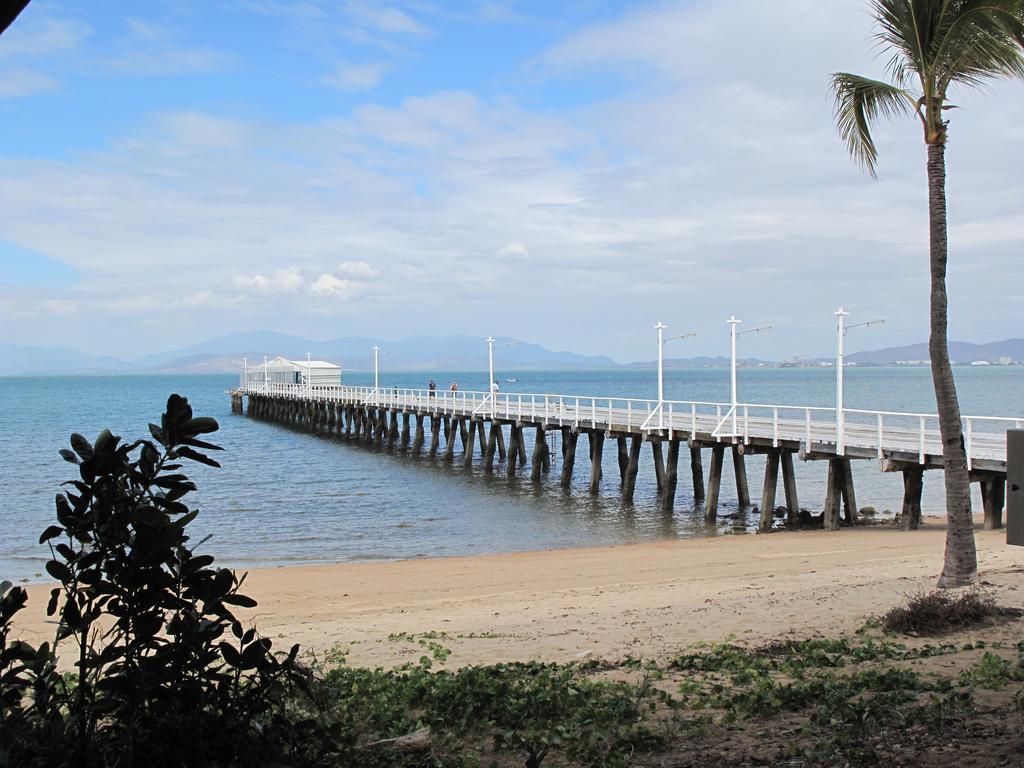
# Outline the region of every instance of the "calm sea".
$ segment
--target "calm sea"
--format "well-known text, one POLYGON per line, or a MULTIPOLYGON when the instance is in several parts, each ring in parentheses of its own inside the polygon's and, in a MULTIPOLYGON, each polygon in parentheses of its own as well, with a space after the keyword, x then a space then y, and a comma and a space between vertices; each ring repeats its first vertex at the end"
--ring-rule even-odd
MULTIPOLYGON (((0 378, 0 475, 5 517, 0 536, 0 579, 39 579, 47 553, 36 541, 53 517, 53 497, 75 471, 56 454, 74 430, 92 439, 105 427, 128 439, 148 436, 147 422, 157 421, 170 392, 187 396, 197 415, 213 415, 222 426, 212 439, 226 449, 219 457, 223 469, 188 468, 200 487, 192 502, 202 510, 193 527, 194 538, 211 537, 202 547, 228 566, 248 567, 432 557, 600 545, 745 532, 757 521, 738 510, 731 469, 726 462, 719 524, 708 527, 693 507, 688 472, 681 471, 675 514, 665 515, 658 508, 649 453, 643 455, 634 505, 625 507, 618 498, 614 451, 607 451, 603 493, 594 499, 586 491, 588 465, 585 454, 578 460, 575 487, 561 490, 555 476, 536 486, 527 477, 513 479, 423 457, 418 458, 310 435, 233 414, 225 390, 237 383, 237 375, 119 376, 0 378)), ((855 368, 847 372, 847 405, 852 408, 934 412, 930 372, 919 368, 855 368)), ((649 371, 596 372, 502 372, 502 392, 545 392, 581 395, 655 398, 655 375, 649 371)), ((770 403, 831 406, 834 395, 834 371, 827 369, 741 369, 739 398, 770 403)), ((1024 415, 1024 367, 962 367, 955 369, 963 412, 973 415, 1024 415)), ((727 370, 686 370, 666 372, 666 398, 685 400, 728 401, 727 370)), ((880 474, 874 461, 854 462, 859 505, 898 510, 902 496, 902 476, 880 474)), ((826 468, 822 463, 797 464, 801 506, 820 512, 823 503, 826 468)), ((486 372, 432 374, 443 389, 456 379, 462 389, 485 389, 486 372)), ((935 513, 942 510, 941 474, 928 474, 925 484, 924 508, 935 513)), ((429 375, 384 372, 381 386, 425 386, 429 375)), ((753 456, 748 462, 752 500, 759 498, 763 460, 753 456)), ((372 376, 350 373, 345 383, 370 384, 372 376)))

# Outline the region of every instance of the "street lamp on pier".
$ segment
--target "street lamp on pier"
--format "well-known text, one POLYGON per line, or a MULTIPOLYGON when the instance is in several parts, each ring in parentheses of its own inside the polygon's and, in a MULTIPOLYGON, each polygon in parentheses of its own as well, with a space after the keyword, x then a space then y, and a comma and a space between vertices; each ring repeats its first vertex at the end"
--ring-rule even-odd
POLYGON ((737 326, 743 322, 732 315, 727 322, 731 327, 731 397, 732 431, 734 438, 737 433, 737 412, 738 402, 737 379, 737 337, 749 333, 758 333, 771 330, 771 325, 760 326, 742 331, 737 331, 737 326))
POLYGON ((666 342, 674 340, 680 340, 695 337, 697 333, 689 333, 666 338, 664 336, 664 331, 667 330, 668 326, 659 321, 655 328, 658 332, 658 399, 659 429, 664 428, 663 410, 664 396, 664 346, 666 342))
POLYGON ((845 424, 844 401, 844 377, 845 359, 844 338, 849 329, 857 327, 869 327, 885 324, 885 319, 874 319, 850 325, 845 325, 845 318, 850 314, 841 307, 833 313, 837 319, 836 370, 836 454, 842 456, 845 452, 845 424))

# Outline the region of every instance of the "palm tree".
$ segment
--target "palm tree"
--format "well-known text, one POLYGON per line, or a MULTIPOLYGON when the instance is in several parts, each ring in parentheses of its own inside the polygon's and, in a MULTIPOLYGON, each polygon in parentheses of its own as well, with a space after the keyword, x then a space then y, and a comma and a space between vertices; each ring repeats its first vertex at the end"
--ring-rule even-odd
POLYGON ((4 4, 0 11, 0 35, 9 27, 28 4, 31 0, 11 0, 4 4))
POLYGON ((948 527, 943 570, 939 587, 963 586, 977 579, 977 566, 967 464, 959 406, 949 358, 947 338, 947 297, 945 283, 948 250, 947 235, 945 150, 947 138, 950 87, 976 86, 997 78, 1024 77, 1024 0, 870 0, 878 28, 877 41, 891 56, 886 67, 891 83, 846 73, 835 73, 832 80, 838 129, 853 159, 874 177, 878 153, 869 129, 878 117, 917 116, 923 128, 927 155, 931 288, 929 351, 942 440, 948 527))

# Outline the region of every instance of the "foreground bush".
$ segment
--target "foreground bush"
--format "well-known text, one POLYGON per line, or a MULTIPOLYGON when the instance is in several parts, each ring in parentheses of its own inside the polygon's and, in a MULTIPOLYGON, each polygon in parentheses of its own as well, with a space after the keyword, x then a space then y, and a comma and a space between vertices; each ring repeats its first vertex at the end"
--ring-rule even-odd
POLYGON ((45 529, 40 539, 52 549, 46 571, 61 584, 51 592, 46 614, 59 618, 54 642, 35 648, 8 638, 12 618, 26 603, 25 591, 5 583, 0 593, 0 765, 231 765, 265 761, 284 751, 288 741, 278 732, 285 695, 301 678, 296 645, 284 658, 273 655, 271 642, 238 622, 231 608, 257 604, 239 591, 242 582, 229 570, 213 567, 213 557, 193 554, 185 527, 198 514, 182 501, 196 488, 180 471, 184 461, 220 466, 206 453, 220 449, 200 437, 219 428, 212 418, 194 418, 186 399, 173 394, 159 426, 150 424, 151 439, 126 444, 106 430, 92 444, 76 433, 61 454, 80 474, 56 499, 57 524, 45 529), (57 658, 73 659, 74 672, 65 676, 57 673, 57 658))
POLYGON ((895 607, 882 616, 882 626, 887 631, 922 636, 937 636, 955 631, 985 624, 999 617, 1020 616, 1020 611, 999 607, 993 595, 977 587, 960 592, 941 590, 917 594, 907 598, 904 605, 895 607))

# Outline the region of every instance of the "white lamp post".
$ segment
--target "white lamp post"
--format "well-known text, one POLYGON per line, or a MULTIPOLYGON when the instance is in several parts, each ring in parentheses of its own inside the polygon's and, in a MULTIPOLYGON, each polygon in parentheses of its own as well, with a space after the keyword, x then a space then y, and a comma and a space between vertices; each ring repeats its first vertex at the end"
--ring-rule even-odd
POLYGON ((738 402, 737 379, 737 336, 749 333, 756 333, 771 330, 772 326, 761 326, 738 332, 736 327, 743 322, 732 316, 727 321, 731 327, 731 397, 732 431, 734 437, 737 433, 737 412, 738 402))
POLYGON ((374 393, 375 399, 378 395, 379 387, 379 353, 381 349, 380 347, 375 345, 372 349, 374 356, 374 393))
POLYGON ((247 357, 243 357, 243 378, 242 385, 244 391, 247 391, 248 380, 247 375, 247 357))
POLYGON ((845 454, 845 424, 844 401, 844 379, 845 357, 844 342, 845 336, 850 328, 864 326, 868 327, 884 324, 885 320, 875 319, 847 326, 844 319, 850 314, 841 307, 833 313, 837 319, 836 372, 836 452, 840 456, 845 454))
POLYGON ((307 359, 306 386, 308 396, 311 400, 312 396, 312 388, 311 365, 311 354, 308 350, 306 355, 307 359))
POLYGON ((268 392, 268 359, 266 355, 264 357, 264 392, 268 392))
POLYGON ((490 335, 486 340, 488 345, 489 367, 488 392, 490 393, 492 408, 492 414, 494 409, 493 397, 494 393, 493 386, 495 380, 494 375, 494 369, 493 354, 495 339, 490 335))
POLYGON ((667 341, 678 340, 695 337, 697 333, 689 333, 667 338, 664 337, 664 331, 667 330, 668 326, 659 321, 655 328, 658 332, 658 399, 659 429, 664 427, 663 411, 664 395, 664 345, 667 341))

